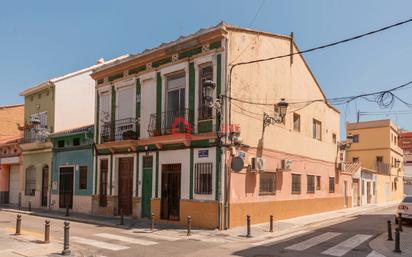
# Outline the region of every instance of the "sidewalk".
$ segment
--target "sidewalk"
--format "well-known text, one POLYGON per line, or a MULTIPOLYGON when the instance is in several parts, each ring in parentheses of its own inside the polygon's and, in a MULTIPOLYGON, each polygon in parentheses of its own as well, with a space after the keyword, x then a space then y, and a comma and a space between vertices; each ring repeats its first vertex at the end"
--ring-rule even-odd
MULTIPOLYGON (((383 233, 369 243, 369 246, 374 250, 380 254, 384 255, 386 257, 412 257, 412 225, 403 225, 403 232, 400 233, 400 245, 401 253, 396 253, 393 251, 395 246, 395 241, 387 241, 387 233, 383 233)), ((393 232, 393 240, 395 236, 393 232)))
MULTIPOLYGON (((251 230, 252 238, 245 237, 246 233, 246 227, 238 227, 226 230, 212 230, 192 229, 192 235, 190 238, 195 240, 216 241, 233 242, 243 240, 249 240, 253 241, 276 237, 281 235, 298 231, 310 226, 325 222, 331 222, 338 218, 349 217, 368 212, 393 206, 397 203, 392 202, 383 204, 363 206, 305 216, 284 220, 277 221, 275 216, 274 225, 274 233, 269 233, 269 223, 257 224, 251 226, 251 230)), ((154 231, 149 230, 150 224, 150 220, 146 219, 134 219, 125 217, 124 221, 124 225, 119 225, 120 221, 120 217, 113 217, 93 216, 84 214, 70 213, 70 217, 66 217, 64 212, 60 212, 37 209, 30 212, 24 210, 9 208, 0 208, 1 211, 20 213, 57 219, 61 219, 90 224, 128 229, 135 233, 152 233, 160 236, 164 236, 182 238, 186 238, 186 228, 178 225, 174 225, 156 222, 155 226, 156 230, 154 231)))

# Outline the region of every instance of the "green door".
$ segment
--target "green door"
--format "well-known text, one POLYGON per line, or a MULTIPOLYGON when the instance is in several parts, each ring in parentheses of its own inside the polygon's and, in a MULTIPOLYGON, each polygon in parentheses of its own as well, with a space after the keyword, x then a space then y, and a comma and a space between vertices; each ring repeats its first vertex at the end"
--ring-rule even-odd
POLYGON ((151 207, 152 189, 152 185, 153 163, 153 157, 151 156, 144 156, 143 159, 143 173, 142 194, 142 217, 148 217, 148 219, 151 215, 151 207))

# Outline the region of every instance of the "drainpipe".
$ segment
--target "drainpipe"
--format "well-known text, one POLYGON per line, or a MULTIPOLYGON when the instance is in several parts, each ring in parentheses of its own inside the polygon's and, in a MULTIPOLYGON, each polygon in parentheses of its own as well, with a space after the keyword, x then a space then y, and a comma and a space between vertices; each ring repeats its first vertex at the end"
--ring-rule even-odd
MULTIPOLYGON (((229 179, 229 175, 227 161, 227 135, 225 135, 224 146, 225 147, 222 147, 224 151, 224 159, 224 170, 221 172, 224 172, 224 228, 225 230, 229 228, 230 227, 229 220, 229 198, 228 193, 229 189, 228 187, 229 179)), ((227 95, 228 91, 228 81, 227 77, 228 57, 229 52, 228 51, 228 38, 225 37, 224 42, 225 40, 225 77, 224 75, 225 81, 225 95, 227 95)), ((227 100, 223 102, 224 104, 224 113, 225 125, 227 125, 228 119, 228 105, 227 100)))

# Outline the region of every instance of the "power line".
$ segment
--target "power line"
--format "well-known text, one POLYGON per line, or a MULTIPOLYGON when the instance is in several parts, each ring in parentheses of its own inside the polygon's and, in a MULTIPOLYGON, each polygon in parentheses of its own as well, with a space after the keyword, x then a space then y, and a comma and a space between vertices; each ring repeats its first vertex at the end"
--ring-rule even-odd
POLYGON ((267 58, 252 60, 253 61, 242 62, 234 64, 231 68, 231 70, 235 67, 237 66, 249 64, 266 61, 283 58, 288 57, 299 54, 302 54, 315 51, 326 48, 349 42, 358 39, 378 33, 396 27, 403 25, 407 23, 412 22, 412 18, 408 19, 400 22, 387 26, 365 33, 358 35, 345 39, 331 43, 319 46, 301 51, 295 52, 288 54, 277 56, 267 58))
MULTIPOLYGON (((392 107, 396 99, 404 104, 409 108, 412 108, 412 103, 407 102, 392 92, 402 89, 408 86, 412 85, 412 81, 410 81, 405 83, 387 90, 382 90, 369 93, 360 94, 356 95, 342 97, 338 97, 326 99, 316 99, 304 101, 288 102, 290 106, 291 105, 319 102, 326 102, 335 105, 340 105, 349 103, 357 99, 364 99, 368 101, 377 103, 381 108, 385 108, 392 107)), ((222 95, 226 98, 235 101, 247 104, 255 105, 268 106, 272 106, 278 103, 276 102, 268 103, 258 102, 251 100, 246 100, 222 95)))

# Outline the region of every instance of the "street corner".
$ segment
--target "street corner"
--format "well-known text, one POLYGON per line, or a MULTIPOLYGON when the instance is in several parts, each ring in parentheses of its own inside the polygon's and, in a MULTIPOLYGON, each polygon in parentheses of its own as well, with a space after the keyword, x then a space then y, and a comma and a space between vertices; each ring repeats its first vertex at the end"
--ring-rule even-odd
POLYGON ((398 227, 391 230, 391 236, 387 231, 381 234, 369 242, 370 248, 375 252, 374 256, 379 257, 384 257, 382 256, 391 257, 408 257, 412 256, 412 223, 402 225, 402 230, 399 234, 399 247, 397 247, 397 235, 396 235, 398 227))

